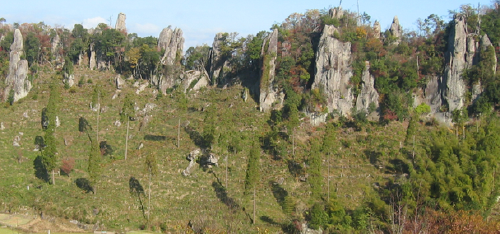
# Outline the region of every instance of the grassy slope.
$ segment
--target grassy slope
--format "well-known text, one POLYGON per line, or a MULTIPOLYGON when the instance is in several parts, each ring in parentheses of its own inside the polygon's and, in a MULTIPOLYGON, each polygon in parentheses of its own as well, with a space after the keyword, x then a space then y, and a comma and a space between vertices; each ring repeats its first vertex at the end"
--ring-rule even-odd
MULTIPOLYGON (((257 203, 259 219, 254 227, 248 225, 252 210, 249 201, 243 194, 248 147, 243 147, 242 151, 229 156, 230 175, 227 190, 218 183, 224 184, 224 160, 220 160, 220 166, 210 169, 196 167, 191 176, 185 177, 180 174, 189 163, 185 158, 188 153, 197 147, 187 132, 181 130, 181 148, 176 147, 178 117, 201 134, 204 115, 202 109, 208 105, 216 105, 218 116, 218 132, 235 132, 243 137, 243 146, 250 145, 249 138, 263 134, 270 129, 266 122, 269 116, 257 111, 257 103, 250 99, 245 103, 241 98, 242 86, 234 86, 227 89, 209 89, 190 95, 189 111, 180 114, 176 109, 176 101, 168 95, 157 101, 151 88, 135 96, 137 105, 141 110, 147 102, 159 105, 150 113, 152 120, 140 132, 139 128, 142 117, 131 123, 128 158, 124 161, 125 123, 118 127, 113 124, 118 119, 125 93, 136 91, 130 84, 115 100, 111 98, 115 90, 111 73, 77 70, 76 78, 83 76, 102 86, 105 91, 101 106, 107 109, 100 116, 99 140, 106 140, 115 150, 113 157, 104 157, 101 180, 97 187, 97 194, 86 193, 75 185, 76 178, 89 178, 86 169, 90 146, 87 136, 78 132, 78 117, 84 116, 95 129, 96 113, 89 108, 92 92, 90 83, 76 89, 76 94, 63 89, 60 115, 61 125, 56 131, 60 158, 71 157, 76 159, 75 170, 68 176, 56 176, 56 185, 49 185, 34 176, 33 161, 39 152, 33 152, 35 136, 44 136, 40 124, 41 109, 46 105, 49 96, 48 85, 44 82, 50 74, 45 74, 36 81, 35 88, 28 97, 8 108, 0 108, 0 117, 7 129, 0 131, 0 166, 1 183, 0 187, 1 209, 7 211, 11 206, 13 211, 38 209, 48 214, 91 223, 101 222, 107 228, 122 230, 136 229, 142 224, 146 223, 138 197, 129 193, 129 177, 136 177, 147 191, 148 178, 144 172, 144 154, 155 153, 158 161, 159 175, 153 179, 151 200, 152 204, 151 224, 166 223, 169 230, 185 229, 189 221, 197 225, 229 231, 267 229, 274 231, 281 230, 278 224, 287 222, 287 218, 272 191, 275 182, 283 179, 283 183, 278 186, 298 201, 297 208, 309 206, 309 185, 292 177, 284 160, 273 160, 270 155, 262 154, 262 181, 257 203), (23 132, 21 147, 12 147, 12 140, 19 132, 23 132), (155 141, 145 140, 146 135, 165 136, 165 140, 155 141), (229 198, 239 207, 246 207, 245 211, 234 209, 227 205, 229 198), (136 150, 141 141, 145 148, 136 150), (65 147, 64 138, 71 142, 65 147), (93 214, 94 209, 100 210, 98 215, 93 214), (33 100, 35 92, 39 98, 33 100), (26 111, 28 118, 22 116, 26 111)), ((369 131, 353 132, 341 128, 337 134, 342 151, 331 156, 330 190, 336 193, 339 201, 351 209, 356 208, 370 191, 373 183, 391 178, 394 171, 376 168, 366 155, 371 149, 382 153, 380 159, 381 165, 390 167, 388 158, 399 157, 388 153, 395 150, 404 139, 406 133, 404 124, 397 122, 386 127, 368 126, 369 131)), ((321 137, 324 127, 312 127, 303 122, 298 133, 295 160, 302 164, 307 158, 308 147, 307 142, 310 137, 321 137)), ((142 204, 147 208, 147 199, 141 195, 142 204)))

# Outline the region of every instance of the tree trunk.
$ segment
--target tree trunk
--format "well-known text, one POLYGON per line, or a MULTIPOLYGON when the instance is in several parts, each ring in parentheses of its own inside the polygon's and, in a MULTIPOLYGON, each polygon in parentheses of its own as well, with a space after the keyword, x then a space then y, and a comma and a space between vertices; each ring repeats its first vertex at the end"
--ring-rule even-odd
POLYGON ((55 173, 53 168, 52 173, 52 185, 55 185, 55 173))
POLYGON ((254 225, 256 221, 255 222, 256 218, 256 190, 254 185, 253 194, 253 219, 252 221, 254 225))
POLYGON ((178 129, 177 144, 177 148, 181 147, 180 146, 180 120, 181 120, 179 117, 178 124, 178 129))
POLYGON ((96 139, 98 145, 99 143, 99 123, 100 107, 100 96, 98 91, 97 103, 96 106, 98 107, 97 112, 97 118, 96 135, 96 139))
POLYGON ((225 182, 226 192, 228 188, 228 156, 226 156, 226 160, 225 175, 226 179, 225 177, 225 182))
POLYGON ((128 138, 129 130, 129 120, 127 117, 127 126, 126 135, 126 139, 125 154, 125 161, 127 158, 128 144, 128 140, 129 136, 128 138))
POLYGON ((151 168, 149 168, 149 187, 148 191, 149 189, 148 200, 148 214, 147 216, 148 222, 149 224, 150 216, 150 212, 151 212, 150 208, 151 192, 151 168))

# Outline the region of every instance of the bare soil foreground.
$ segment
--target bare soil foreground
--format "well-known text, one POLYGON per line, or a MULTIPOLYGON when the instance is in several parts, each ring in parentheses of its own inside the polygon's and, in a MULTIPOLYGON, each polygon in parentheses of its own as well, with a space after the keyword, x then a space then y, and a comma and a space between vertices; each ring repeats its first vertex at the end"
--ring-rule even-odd
MULTIPOLYGON (((3 226, 21 231, 21 232, 32 233, 47 233, 48 229, 53 233, 81 233, 86 231, 78 227, 78 226, 64 219, 54 218, 42 219, 38 216, 29 215, 11 214, 0 214, 0 226, 3 226)), ((4 233, 5 229, 0 230, 0 234, 4 233)))

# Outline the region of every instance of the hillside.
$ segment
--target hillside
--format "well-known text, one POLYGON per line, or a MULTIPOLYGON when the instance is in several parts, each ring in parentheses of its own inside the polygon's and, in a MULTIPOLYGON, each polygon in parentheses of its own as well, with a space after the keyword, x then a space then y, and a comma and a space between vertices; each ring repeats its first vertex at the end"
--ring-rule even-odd
POLYGON ((498 31, 492 26, 500 17, 500 9, 492 7, 482 13, 466 5, 447 25, 437 16, 427 17, 425 33, 404 33, 396 16, 389 30, 382 32, 377 22, 372 26, 368 19, 358 20, 355 13, 336 8, 326 11, 310 10, 303 14, 294 14, 268 32, 237 38, 235 33, 218 33, 212 46, 190 47, 184 54, 182 29, 164 28, 159 37, 140 38, 123 28, 125 16, 120 13, 115 30, 102 23, 97 29, 86 29, 77 24, 72 31, 37 24, 1 25, 0 57, 2 80, 0 87, 4 102, 0 110, 0 212, 35 215, 43 220, 66 219, 89 231, 100 230, 123 232, 141 229, 170 233, 318 233, 363 233, 367 232, 398 233, 456 233, 471 229, 483 233, 492 233, 500 229, 498 200, 499 188, 497 171, 500 149, 497 86, 498 31))

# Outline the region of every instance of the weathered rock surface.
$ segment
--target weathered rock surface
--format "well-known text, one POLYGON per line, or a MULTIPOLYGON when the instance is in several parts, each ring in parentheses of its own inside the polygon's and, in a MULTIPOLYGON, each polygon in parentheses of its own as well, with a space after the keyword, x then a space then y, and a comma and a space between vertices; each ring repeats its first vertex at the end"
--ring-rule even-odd
POLYGON ((23 53, 23 38, 21 33, 19 29, 16 29, 14 33, 14 41, 11 47, 10 57, 9 64, 9 73, 5 81, 6 87, 5 91, 4 102, 9 96, 12 89, 13 91, 13 101, 16 102, 20 99, 27 96, 32 87, 31 81, 28 80, 28 64, 27 60, 20 60, 23 53))
POLYGON ((119 74, 117 75, 116 75, 115 79, 116 89, 119 89, 120 90, 124 88, 125 86, 125 81, 122 79, 120 74, 119 74))
POLYGON ((217 33, 215 37, 214 36, 214 41, 212 45, 212 47, 209 53, 209 62, 208 69, 209 77, 213 84, 216 84, 218 80, 222 77, 224 77, 223 68, 228 65, 227 61, 222 57, 221 46, 222 43, 224 39, 223 33, 217 33))
POLYGON ((195 70, 185 71, 184 74, 181 76, 182 80, 181 82, 184 92, 190 91, 188 90, 196 91, 200 90, 200 89, 209 85, 209 80, 208 75, 204 72, 195 70))
POLYGON ((402 37, 403 30, 400 24, 399 25, 399 20, 397 16, 395 16, 392 23, 390 28, 389 31, 390 32, 392 36, 396 38, 396 41, 393 43, 398 46, 401 41, 401 37, 402 37))
POLYGON ((312 85, 312 88, 319 88, 323 90, 327 97, 327 105, 329 113, 336 110, 342 115, 350 115, 354 98, 349 83, 350 79, 352 76, 352 68, 350 64, 351 56, 351 42, 342 42, 333 37, 334 33, 337 29, 331 25, 325 25, 323 33, 320 39, 316 55, 315 79, 312 85))
POLYGON ((3 130, 1 131, 5 130, 5 127, 3 122, 0 122, 0 130, 3 130))
POLYGON ((164 28, 160 34, 158 41, 158 48, 165 50, 165 52, 160 62, 164 65, 174 65, 176 60, 177 56, 182 56, 183 47, 184 43, 183 33, 181 29, 177 28, 173 30, 170 27, 164 28))
POLYGON ((442 105, 442 96, 440 86, 441 78, 437 76, 431 76, 424 90, 425 103, 429 105, 431 108, 431 113, 435 113, 439 112, 442 105))
POLYGON ((97 66, 96 57, 96 53, 94 49, 94 44, 92 44, 94 43, 90 44, 90 55, 89 68, 90 70, 94 70, 97 66))
POLYGON ((374 32, 374 37, 376 38, 380 38, 381 32, 381 27, 379 22, 377 21, 375 21, 374 24, 373 28, 374 32))
MULTIPOLYGON (((480 42, 481 50, 480 56, 484 56, 482 54, 488 47, 493 46, 493 45, 487 35, 485 35, 487 34, 483 35, 480 42)), ((492 63, 493 65, 492 69, 494 73, 496 73, 497 65, 497 60, 496 53, 493 53, 492 63)))
POLYGON ((263 59, 260 82, 260 93, 259 97, 260 111, 263 112, 271 110, 274 107, 272 106, 277 100, 280 105, 279 105, 278 109, 282 107, 283 100, 280 95, 279 91, 274 88, 274 84, 276 64, 278 44, 278 30, 274 29, 272 33, 265 39, 262 46, 261 55, 263 59))
POLYGON ((375 86, 375 77, 369 73, 370 65, 370 64, 367 60, 365 63, 365 69, 362 74, 362 86, 361 91, 357 98, 356 107, 357 111, 363 111, 367 113, 369 113, 369 109, 370 103, 374 103, 375 107, 378 109, 379 105, 378 101, 379 97, 379 95, 374 86, 375 86))
POLYGON ((342 9, 342 7, 338 6, 340 7, 332 8, 329 10, 329 16, 332 18, 337 19, 341 19, 339 18, 343 17, 343 13, 344 13, 342 9))
POLYGON ((63 78, 64 78, 64 82, 70 87, 72 87, 73 86, 75 82, 74 81, 74 74, 72 74, 64 73, 63 78))
POLYGON ((62 46, 61 39, 60 41, 60 37, 57 33, 53 39, 52 37, 51 48, 51 52, 54 57, 54 64, 57 69, 61 69, 64 65, 64 56, 60 53, 60 49, 62 46))
POLYGON ((126 15, 123 13, 119 13, 115 26, 115 29, 121 31, 126 31, 126 15))
POLYGON ((450 112, 463 107, 465 100, 465 96, 467 89, 465 82, 462 78, 463 70, 471 66, 473 62, 473 57, 475 53, 475 47, 472 38, 468 39, 465 26, 465 19, 462 17, 456 17, 450 33, 448 50, 446 54, 446 63, 444 71, 443 83, 444 87, 443 94, 443 98, 448 105, 448 109, 450 112))
POLYGON ((190 161, 189 165, 188 166, 182 173, 182 175, 186 176, 190 175, 192 168, 196 165, 196 161, 198 157, 201 153, 200 149, 196 149, 192 151, 191 151, 189 155, 188 155, 186 159, 190 161))

